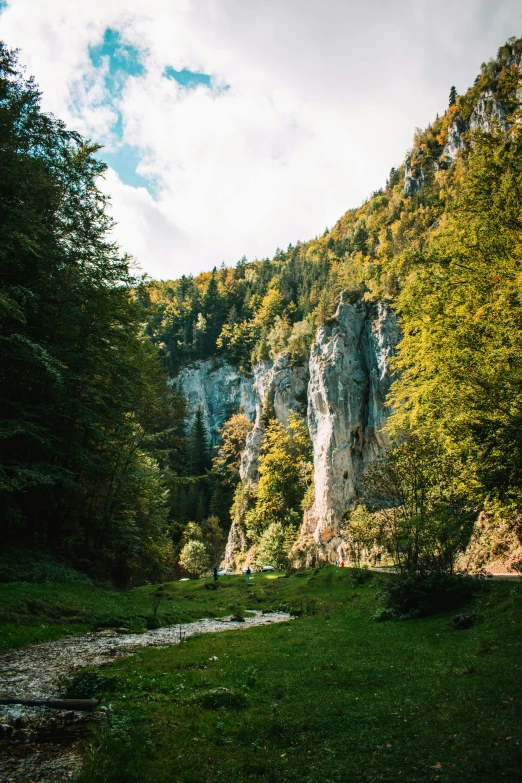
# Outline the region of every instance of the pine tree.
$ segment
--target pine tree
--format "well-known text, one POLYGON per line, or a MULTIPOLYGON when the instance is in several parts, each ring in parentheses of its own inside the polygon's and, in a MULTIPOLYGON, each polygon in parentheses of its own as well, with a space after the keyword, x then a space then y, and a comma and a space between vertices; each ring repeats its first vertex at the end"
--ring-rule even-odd
POLYGON ((202 341, 203 349, 203 355, 206 356, 213 354, 216 349, 216 341, 219 336, 224 322, 223 309, 223 303, 219 291, 217 279, 217 269, 214 267, 203 298, 202 307, 202 313, 206 321, 206 327, 204 336, 202 341))
POLYGON ((452 86, 450 90, 449 99, 449 107, 455 105, 457 97, 457 92, 455 86, 452 86))
POLYGON ((187 464, 189 476, 203 476, 206 470, 210 468, 210 455, 208 437, 201 408, 198 408, 188 441, 187 464))

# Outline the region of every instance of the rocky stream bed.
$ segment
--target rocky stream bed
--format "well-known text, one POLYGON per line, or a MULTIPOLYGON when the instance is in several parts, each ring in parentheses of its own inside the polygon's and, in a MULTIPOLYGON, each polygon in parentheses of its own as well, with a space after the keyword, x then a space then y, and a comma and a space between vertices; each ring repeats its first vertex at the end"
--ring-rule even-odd
MULTIPOLYGON (((286 613, 253 612, 242 622, 230 618, 202 620, 140 633, 127 633, 125 629, 101 631, 20 649, 0 658, 0 698, 37 699, 56 698, 63 695, 67 680, 80 669, 107 664, 132 653, 142 647, 162 647, 177 644, 192 635, 244 629, 288 621, 292 618, 286 613)), ((45 707, 10 706, 0 706, 0 783, 48 783, 69 779, 81 765, 93 724, 105 720, 104 711, 86 712, 58 710, 45 707)))

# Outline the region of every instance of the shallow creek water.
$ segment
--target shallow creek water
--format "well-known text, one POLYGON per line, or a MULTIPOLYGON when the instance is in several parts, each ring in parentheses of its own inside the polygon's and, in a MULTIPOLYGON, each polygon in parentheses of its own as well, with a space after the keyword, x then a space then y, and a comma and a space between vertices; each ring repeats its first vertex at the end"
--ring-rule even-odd
MULTIPOLYGON (((271 613, 253 612, 242 622, 225 619, 204 619, 189 623, 153 630, 138 634, 106 630, 81 636, 68 637, 52 642, 27 647, 0 657, 0 698, 16 697, 26 699, 50 698, 61 696, 68 678, 78 670, 91 666, 100 666, 131 654, 141 647, 163 647, 177 644, 192 635, 250 628, 289 621, 292 617, 285 613, 271 613)), ((0 707, 0 783, 43 783, 70 778, 81 764, 84 747, 92 723, 104 719, 103 712, 87 713, 58 711, 53 709, 16 706, 0 707)))

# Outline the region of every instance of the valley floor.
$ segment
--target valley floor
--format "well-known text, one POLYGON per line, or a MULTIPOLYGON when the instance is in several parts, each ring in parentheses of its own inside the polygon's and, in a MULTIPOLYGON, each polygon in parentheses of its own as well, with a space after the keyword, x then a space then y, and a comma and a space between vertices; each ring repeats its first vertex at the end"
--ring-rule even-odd
MULTIPOLYGON (((171 615, 197 605, 215 613, 251 609, 276 609, 301 615, 291 623, 191 637, 176 647, 140 649, 137 654, 80 676, 68 687, 71 695, 99 697, 109 717, 96 731, 93 749, 77 783, 206 783, 210 781, 300 781, 304 783, 383 783, 437 781, 449 783, 489 783, 522 781, 522 585, 509 582, 488 582, 469 607, 480 618, 474 627, 457 632, 450 623, 452 613, 418 620, 377 622, 372 618, 379 604, 378 591, 385 574, 377 574, 365 585, 354 585, 350 570, 328 567, 283 578, 257 574, 248 587, 241 577, 224 577, 219 592, 208 591, 204 580, 169 585, 171 615)), ((126 597, 136 617, 136 590, 126 597)))

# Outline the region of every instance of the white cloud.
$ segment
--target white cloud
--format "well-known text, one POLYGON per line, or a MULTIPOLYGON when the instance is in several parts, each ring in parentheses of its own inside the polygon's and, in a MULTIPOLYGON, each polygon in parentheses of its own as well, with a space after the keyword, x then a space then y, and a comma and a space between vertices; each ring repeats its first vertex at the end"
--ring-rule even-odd
POLYGON ((75 0, 12 0, 0 18, 1 34, 8 45, 22 47, 22 57, 44 90, 44 106, 87 135, 114 145, 111 129, 118 111, 122 112, 124 140, 138 149, 141 161, 137 171, 154 182, 154 196, 144 189, 127 186, 109 169, 104 185, 112 197, 118 240, 153 277, 172 277, 248 257, 272 255, 276 247, 314 236, 383 183, 391 166, 400 163, 417 126, 424 126, 445 108, 451 83, 463 92, 472 83, 482 60, 490 58, 509 35, 521 33, 519 1, 462 0, 457 4, 448 0, 359 0, 93 0, 88 4, 75 0), (128 79, 122 94, 109 106, 103 72, 92 67, 87 47, 99 44, 107 27, 115 28, 142 53, 145 73, 128 79), (204 86, 187 91, 162 75, 167 66, 212 74, 215 83, 230 89, 211 90, 204 86))

